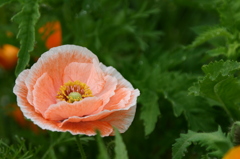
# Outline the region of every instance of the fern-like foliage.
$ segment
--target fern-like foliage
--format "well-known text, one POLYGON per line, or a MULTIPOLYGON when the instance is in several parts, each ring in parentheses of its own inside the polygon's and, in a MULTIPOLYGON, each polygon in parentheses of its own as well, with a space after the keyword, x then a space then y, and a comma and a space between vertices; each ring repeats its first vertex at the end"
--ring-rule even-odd
POLYGON ((17 22, 18 24, 19 22, 19 31, 17 37, 20 41, 21 47, 20 45, 20 50, 18 54, 18 61, 15 73, 17 75, 22 71, 24 70, 28 63, 30 59, 30 55, 29 53, 34 49, 35 37, 35 27, 34 27, 39 17, 40 17, 38 0, 24 0, 23 6, 21 11, 15 15, 12 19, 12 20, 17 22))
POLYGON ((25 143, 24 139, 19 139, 21 138, 17 137, 17 142, 19 143, 10 146, 4 142, 5 141, 0 140, 0 158, 3 159, 11 159, 15 158, 22 159, 27 159, 34 158, 35 155, 37 151, 37 149, 32 147, 28 148, 27 147, 25 144, 25 143))
POLYGON ((200 146, 205 147, 206 147, 207 155, 210 155, 216 157, 221 157, 233 146, 229 138, 225 136, 220 127, 219 127, 218 131, 210 133, 199 133, 191 131, 187 131, 189 132, 186 134, 182 134, 181 133, 180 138, 176 139, 176 143, 174 144, 172 149, 173 151, 172 155, 173 155, 172 159, 180 159, 184 156, 187 149, 191 144, 200 144, 200 146))
POLYGON ((217 37, 223 37, 227 38, 225 39, 232 38, 233 35, 229 32, 225 29, 227 28, 221 27, 215 27, 211 28, 200 34, 192 43, 189 47, 195 47, 200 45, 208 41, 209 40, 210 40, 217 37))
POLYGON ((236 0, 223 0, 221 1, 218 0, 209 2, 208 3, 215 7, 211 8, 215 10, 219 13, 219 17, 220 21, 219 24, 216 24, 211 27, 207 26, 205 26, 206 30, 198 34, 197 38, 193 41, 191 45, 188 46, 188 48, 194 48, 208 41, 213 48, 212 50, 208 50, 207 53, 211 56, 216 56, 223 55, 228 58, 233 59, 237 59, 238 56, 239 58, 239 54, 240 40, 238 35, 239 35, 240 20, 240 2, 236 0), (219 39, 218 37, 223 37, 225 41, 219 39), (215 38, 214 42, 209 40, 213 39, 214 38, 215 38))

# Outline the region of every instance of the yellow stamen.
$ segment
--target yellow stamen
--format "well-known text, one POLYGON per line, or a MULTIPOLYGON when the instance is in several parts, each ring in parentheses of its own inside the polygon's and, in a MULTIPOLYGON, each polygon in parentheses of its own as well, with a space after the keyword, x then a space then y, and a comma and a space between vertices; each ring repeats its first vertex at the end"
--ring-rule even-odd
POLYGON ((68 101, 66 102, 72 103, 76 101, 79 101, 87 97, 91 97, 93 96, 91 91, 89 87, 86 84, 79 81, 76 81, 72 82, 70 81, 61 86, 59 91, 57 95, 57 99, 59 99, 63 101, 68 101))

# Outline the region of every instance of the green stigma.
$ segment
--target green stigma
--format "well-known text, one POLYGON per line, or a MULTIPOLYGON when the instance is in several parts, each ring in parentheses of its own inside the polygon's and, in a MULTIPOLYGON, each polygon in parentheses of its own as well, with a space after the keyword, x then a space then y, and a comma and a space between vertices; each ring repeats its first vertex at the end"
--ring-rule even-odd
POLYGON ((68 96, 69 102, 74 103, 72 102, 79 101, 82 99, 82 95, 80 93, 76 92, 71 92, 68 96))

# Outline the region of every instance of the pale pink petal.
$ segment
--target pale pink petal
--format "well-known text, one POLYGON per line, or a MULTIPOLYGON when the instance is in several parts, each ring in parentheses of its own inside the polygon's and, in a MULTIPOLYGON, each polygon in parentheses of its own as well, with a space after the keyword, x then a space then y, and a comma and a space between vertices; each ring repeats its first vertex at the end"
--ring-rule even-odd
MULTIPOLYGON (((14 86, 16 94, 20 93, 24 95, 20 96, 17 96, 18 105, 26 118, 30 119, 37 125, 43 129, 45 129, 53 131, 65 132, 67 131, 74 135, 77 134, 83 134, 91 136, 96 134, 95 131, 97 129, 100 131, 102 136, 107 136, 112 133, 113 130, 111 126, 106 122, 97 121, 89 122, 71 123, 67 123, 61 126, 60 128, 58 122, 44 119, 41 114, 35 112, 34 107, 31 106, 26 99, 27 92, 27 89, 23 81, 18 80, 16 83, 18 84, 14 86)), ((24 74, 26 73, 27 75, 27 70, 24 74)))
MULTIPOLYGON (((120 109, 115 111, 108 116, 104 118, 99 120, 100 121, 105 121, 107 122, 114 127, 118 128, 119 132, 122 133, 126 131, 128 129, 132 122, 134 118, 136 109, 137 99, 137 98, 140 94, 139 90, 138 89, 134 89, 136 90, 133 90, 128 103, 126 105, 124 109, 120 109)), ((110 135, 114 135, 113 133, 110 135)))
MULTIPOLYGON (((125 110, 117 111, 104 118, 98 121, 103 121, 107 122, 112 126, 118 128, 119 132, 122 133, 123 133, 128 129, 132 122, 134 118, 136 109, 136 105, 133 106, 129 108, 131 109, 125 110)), ((113 133, 110 135, 114 135, 113 133)))
POLYGON ((93 94, 93 95, 101 91, 102 90, 105 83, 103 75, 103 73, 99 67, 96 61, 94 59, 93 63, 80 63, 74 62, 70 64, 65 68, 64 73, 64 83, 68 82, 69 81, 74 81, 78 80, 79 81, 87 84, 90 88, 93 94))
POLYGON ((56 92, 59 90, 60 86, 64 84, 63 80, 64 70, 66 66, 73 62, 86 63, 93 63, 93 59, 94 60, 98 62, 98 58, 92 52, 87 49, 83 47, 72 45, 64 45, 62 46, 56 47, 51 49, 43 54, 42 55, 36 63, 32 66, 26 79, 26 85, 29 91, 28 92, 28 99, 31 105, 32 103, 33 105, 33 96, 32 91, 33 93, 34 86, 38 78, 39 78, 46 72, 52 78, 53 82, 53 87, 56 92))
POLYGON ((99 130, 101 134, 101 136, 108 136, 113 132, 113 128, 112 127, 108 122, 100 121, 94 121, 90 122, 82 122, 74 123, 68 122, 62 125, 61 130, 66 131, 70 131, 73 135, 76 134, 85 134, 89 136, 97 135, 96 134, 96 130, 99 130))
POLYGON ((99 129, 102 136, 114 135, 113 131, 113 127, 117 127, 121 133, 125 132, 131 124, 135 114, 137 97, 140 95, 139 90, 133 88, 131 84, 126 80, 122 76, 117 70, 99 63, 97 57, 90 51, 82 47, 70 45, 57 47, 52 49, 41 56, 36 64, 34 64, 30 70, 26 70, 21 73, 16 80, 16 84, 14 87, 14 92, 17 96, 17 102, 25 117, 32 120, 37 125, 43 129, 47 129, 53 131, 58 131, 63 132, 68 131, 73 134, 96 135, 95 129, 99 129), (69 103, 63 101, 56 103, 56 95, 60 88, 67 80, 74 81, 78 80, 87 84, 93 92, 94 97, 88 97, 79 102, 69 103))
POLYGON ((81 122, 92 121, 96 121, 100 119, 104 118, 114 112, 108 111, 104 111, 97 114, 95 114, 88 116, 82 117, 74 116, 70 117, 67 119, 59 123, 58 126, 60 126, 60 127, 67 122, 81 122))
POLYGON ((57 94, 52 87, 53 85, 52 80, 47 73, 44 73, 36 82, 35 86, 34 84, 33 97, 33 104, 35 108, 35 111, 39 112, 43 115, 44 113, 51 104, 55 104, 56 102, 56 96, 57 94))
POLYGON ((136 100, 139 95, 140 94, 138 89, 131 91, 132 95, 131 93, 130 99, 126 102, 128 103, 125 103, 123 108, 119 109, 105 110, 102 111, 96 114, 94 114, 87 116, 82 117, 76 116, 68 117, 70 118, 66 119, 60 123, 59 122, 59 126, 60 126, 67 122, 79 122, 90 121, 94 121, 102 119, 110 115, 119 111, 123 111, 128 110, 132 107, 136 106, 136 100))
POLYGON ((105 80, 104 77, 103 71, 101 70, 99 66, 99 62, 95 60, 93 60, 93 66, 94 66, 86 83, 91 89, 93 93, 93 95, 97 94, 98 93, 102 90, 104 89, 104 84, 106 84, 104 80, 105 80))
POLYGON ((78 80, 84 83, 86 83, 93 68, 93 64, 91 63, 83 63, 74 62, 70 63, 65 69, 64 72, 64 83, 68 82, 69 81, 76 81, 78 80))
POLYGON ((112 77, 107 75, 105 78, 106 83, 105 83, 104 87, 101 92, 95 95, 95 96, 100 98, 103 99, 103 106, 108 103, 110 99, 115 93, 114 91, 115 91, 117 85, 117 81, 115 77, 112 77))
POLYGON ((63 101, 59 102, 56 104, 51 105, 45 112, 44 117, 49 120, 63 120, 73 116, 78 116, 80 117, 90 115, 94 112, 99 109, 100 106, 102 106, 102 99, 94 97, 88 97, 78 102, 70 103, 63 101))
POLYGON ((105 75, 109 75, 114 77, 117 78, 118 82, 117 88, 115 89, 126 88, 133 88, 133 87, 130 82, 127 81, 116 69, 110 66, 108 67, 107 68, 104 64, 100 63, 100 66, 103 71, 105 74, 105 75))
POLYGON ((43 118, 41 114, 35 112, 35 108, 30 104, 26 98, 28 90, 25 84, 25 79, 29 72, 29 70, 23 70, 25 71, 21 72, 16 80, 16 84, 15 84, 13 92, 17 95, 17 101, 18 105, 26 118, 31 119, 35 124, 39 126, 43 129, 47 129, 49 130, 56 131, 58 128, 57 123, 54 121, 49 121, 43 118))
POLYGON ((17 96, 18 98, 19 96, 23 98, 24 97, 26 98, 28 92, 26 88, 25 80, 28 75, 29 71, 28 69, 23 71, 18 75, 18 77, 15 82, 15 87, 14 85, 13 91, 17 96))
POLYGON ((137 104, 137 98, 140 94, 140 91, 137 89, 133 90, 132 92, 128 103, 126 104, 125 109, 127 109, 131 107, 132 107, 132 106, 137 104))
POLYGON ((111 97, 109 102, 104 106, 104 109, 111 110, 124 108, 125 106, 128 102, 130 98, 132 91, 132 89, 126 88, 121 88, 115 91, 115 95, 111 97))

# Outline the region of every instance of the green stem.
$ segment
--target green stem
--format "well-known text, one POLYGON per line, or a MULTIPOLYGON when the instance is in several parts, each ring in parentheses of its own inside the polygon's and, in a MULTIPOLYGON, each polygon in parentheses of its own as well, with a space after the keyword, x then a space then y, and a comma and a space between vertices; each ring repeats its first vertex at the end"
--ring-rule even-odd
POLYGON ((75 135, 76 141, 81 155, 82 159, 86 159, 86 154, 85 153, 82 145, 81 142, 79 135, 75 135))

